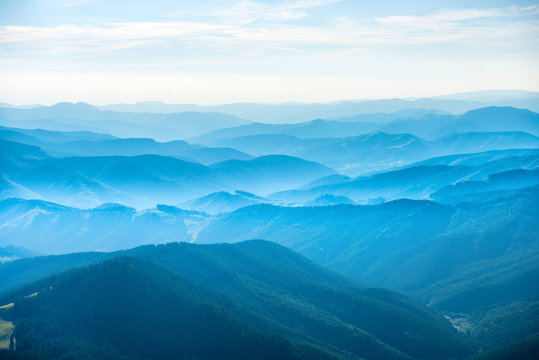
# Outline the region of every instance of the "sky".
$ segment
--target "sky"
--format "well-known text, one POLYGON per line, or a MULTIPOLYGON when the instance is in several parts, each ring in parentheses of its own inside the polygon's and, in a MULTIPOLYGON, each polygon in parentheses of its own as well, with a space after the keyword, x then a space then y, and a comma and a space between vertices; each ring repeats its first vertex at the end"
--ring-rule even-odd
POLYGON ((217 0, 154 1, 68 0, 0 0, 0 101, 16 104, 51 104, 61 101, 82 101, 100 105, 123 102, 160 101, 172 103, 220 104, 238 102, 327 102, 341 100, 428 96, 486 89, 508 89, 539 91, 539 1, 504 1, 498 0, 456 1, 391 0, 381 1, 346 0, 227 1, 217 0))

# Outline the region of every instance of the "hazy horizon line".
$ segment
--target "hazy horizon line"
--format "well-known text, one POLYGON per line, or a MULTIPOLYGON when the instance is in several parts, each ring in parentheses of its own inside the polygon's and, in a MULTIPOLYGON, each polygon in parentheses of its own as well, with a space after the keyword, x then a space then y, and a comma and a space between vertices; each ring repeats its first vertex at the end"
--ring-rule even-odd
MULTIPOLYGON (((248 101, 226 102, 207 103, 203 102, 169 102, 157 99, 152 99, 136 100, 128 102, 110 102, 104 103, 81 99, 75 100, 74 99, 66 100, 47 101, 31 103, 21 103, 9 101, 0 101, 0 104, 18 107, 30 106, 34 107, 43 106, 52 106, 63 103, 69 103, 73 104, 82 103, 98 107, 117 105, 132 105, 157 103, 165 105, 187 105, 205 107, 211 107, 243 104, 270 105, 309 105, 322 104, 326 105, 350 102, 361 102, 391 100, 399 100, 412 101, 424 99, 434 99, 444 97, 463 95, 468 95, 493 92, 519 93, 529 95, 535 95, 539 96, 539 89, 535 90, 516 88, 512 89, 496 88, 486 88, 477 90, 442 93, 432 95, 418 96, 395 96, 381 97, 359 98, 344 98, 336 100, 318 101, 304 101, 294 100, 271 102, 273 101, 248 101)), ((475 101, 471 99, 451 99, 454 100, 462 100, 475 101)), ((504 97, 498 93, 497 97, 504 97)), ((485 100, 474 100, 480 102, 485 100)), ((508 96, 507 99, 513 99, 508 96)))

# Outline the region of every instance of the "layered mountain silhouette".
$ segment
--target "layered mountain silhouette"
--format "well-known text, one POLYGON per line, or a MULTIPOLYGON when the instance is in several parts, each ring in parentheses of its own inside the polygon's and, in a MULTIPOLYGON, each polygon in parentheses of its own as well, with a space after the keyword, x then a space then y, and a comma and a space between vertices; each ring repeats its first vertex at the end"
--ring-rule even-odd
POLYGON ((216 214, 234 211, 240 208, 256 204, 267 203, 271 203, 274 201, 246 192, 237 190, 233 192, 216 192, 203 197, 191 200, 181 204, 180 207, 186 209, 191 209, 204 212, 210 214, 216 214))
MULTIPOLYGON (((539 166, 539 151, 531 150, 510 150, 505 152, 501 151, 434 158, 391 171, 377 173, 373 175, 353 178, 341 178, 337 177, 325 178, 307 184, 296 190, 290 190, 269 195, 270 199, 293 204, 301 204, 324 195, 343 196, 351 199, 358 203, 368 204, 403 198, 416 199, 441 199, 438 192, 445 188, 451 189, 460 188, 478 181, 478 186, 491 178, 499 179, 496 190, 510 190, 535 185, 533 173, 539 166), (502 178, 508 178, 512 173, 516 178, 512 181, 501 181, 502 178), (522 180, 517 179, 522 175, 522 180)), ((488 188, 482 190, 477 187, 477 192, 487 192, 488 188)))
POLYGON ((300 252, 317 262, 338 271, 409 293, 413 293, 426 302, 453 311, 468 311, 477 306, 487 305, 505 298, 509 300, 535 294, 539 289, 531 284, 537 273, 536 230, 535 212, 538 190, 536 186, 512 192, 501 198, 480 203, 463 203, 457 206, 444 206, 428 201, 401 200, 374 206, 360 206, 346 205, 323 207, 300 207, 290 208, 265 205, 250 206, 222 216, 209 224, 198 233, 197 242, 210 242, 216 233, 232 242, 253 238, 261 238, 275 241, 300 252), (503 291, 514 286, 512 293, 503 291))
POLYGON ((134 104, 117 104, 104 106, 100 108, 109 110, 133 112, 145 112, 166 113, 186 111, 213 112, 219 112, 232 115, 253 121, 260 121, 268 123, 276 123, 281 122, 294 123, 308 121, 318 117, 331 119, 355 117, 359 114, 371 117, 376 116, 383 119, 394 118, 393 113, 397 116, 414 116, 427 113, 447 113, 460 114, 477 108, 491 106, 508 106, 539 111, 539 96, 537 92, 530 92, 499 90, 487 90, 477 92, 456 94, 416 99, 394 99, 341 101, 324 104, 317 103, 311 104, 296 103, 274 104, 238 103, 234 104, 211 106, 203 106, 191 104, 168 104, 160 102, 142 102, 134 104))
POLYGON ((252 156, 234 149, 228 148, 205 147, 198 145, 192 145, 184 141, 178 140, 166 142, 160 142, 147 138, 120 138, 89 132, 70 132, 39 130, 31 130, 1 127, 0 132, 0 138, 6 140, 39 147, 48 154, 59 157, 76 156, 133 156, 150 154, 170 156, 193 162, 198 162, 207 165, 228 160, 251 160, 252 156))
POLYGON ((0 358, 42 358, 171 359, 257 358, 328 359, 446 359, 530 357, 537 345, 539 303, 538 268, 539 116, 537 112, 537 93, 489 91, 424 99, 335 102, 331 104, 235 104, 211 107, 149 103, 95 107, 84 103, 26 107, 4 106, 0 112, 0 358))
POLYGON ((351 129, 341 126, 355 123, 332 123, 336 126, 342 127, 342 131, 348 135, 330 138, 332 132, 325 129, 328 123, 320 120, 320 133, 327 133, 318 137, 309 137, 310 131, 305 132, 306 136, 301 138, 302 125, 263 125, 267 127, 274 127, 275 134, 268 131, 256 134, 258 130, 254 123, 245 127, 222 130, 191 140, 212 146, 231 147, 256 156, 271 154, 283 154, 300 157, 321 163, 350 176, 355 176, 405 165, 430 158, 439 156, 509 149, 538 148, 539 144, 538 132, 539 128, 539 115, 529 112, 524 115, 517 109, 495 111, 490 109, 480 109, 478 114, 465 114, 448 122, 452 126, 444 125, 449 131, 440 131, 426 140, 418 136, 425 136, 424 131, 434 124, 441 127, 439 119, 422 120, 416 125, 423 133, 414 132, 414 127, 404 122, 400 128, 383 128, 381 133, 371 128, 358 131, 356 136, 348 136, 354 133, 351 129), (491 121, 491 112, 502 118, 496 122, 496 117, 491 121), (524 118, 520 127, 519 117, 524 118), (468 122, 476 125, 467 126, 468 122))
POLYGON ((102 132, 124 137, 139 137, 144 134, 153 138, 163 140, 171 140, 193 136, 220 128, 241 125, 249 122, 230 115, 215 113, 184 112, 171 114, 133 113, 126 113, 110 111, 104 111, 85 103, 69 103, 65 102, 50 106, 44 106, 26 109, 12 108, 0 108, 0 120, 3 125, 30 129, 37 128, 68 131, 73 130, 102 132))
POLYGON ((355 136, 373 132, 384 132, 392 134, 406 133, 431 140, 453 133, 474 132, 511 132, 515 131, 526 132, 539 137, 539 115, 529 110, 510 107, 486 107, 472 110, 460 115, 455 115, 425 112, 420 114, 414 113, 397 113, 396 115, 370 114, 344 118, 339 121, 317 119, 313 118, 309 121, 296 124, 271 124, 255 123, 229 128, 220 129, 192 138, 198 143, 208 143, 222 139, 241 137, 253 135, 282 134, 304 139, 309 138, 335 138, 355 136))
POLYGON ((316 163, 297 158, 281 155, 265 156, 250 160, 230 160, 207 166, 170 157, 157 155, 125 156, 98 156, 57 158, 49 156, 36 147, 3 140, 0 144, 4 152, 0 159, 3 163, 4 190, 10 192, 2 198, 10 196, 26 197, 25 193, 32 192, 49 201, 75 206, 92 207, 107 202, 116 202, 141 207, 155 206, 156 203, 178 203, 221 190, 229 191, 238 188, 263 195, 283 189, 296 187, 320 177, 333 174, 333 170, 316 163), (21 187, 17 194, 13 194, 15 187, 21 187))
POLYGON ((118 204, 104 204, 92 209, 87 210, 68 207, 37 200, 8 199, 0 202, 0 218, 3 224, 0 246, 17 244, 22 247, 45 253, 61 253, 92 250, 107 251, 129 248, 143 244, 156 243, 164 243, 174 241, 186 241, 190 239, 185 221, 191 219, 195 221, 204 215, 163 205, 151 210, 140 211, 118 204))
POLYGON ((484 181, 466 181, 444 187, 430 195, 431 198, 439 202, 450 203, 481 201, 492 198, 500 197, 500 193, 507 192, 516 189, 539 185, 539 170, 533 170, 517 169, 489 175, 488 179, 484 181))
POLYGON ((537 289, 531 285, 537 269, 534 211, 537 204, 538 187, 534 186, 505 193, 502 197, 487 201, 446 206, 429 201, 402 200, 371 206, 344 205, 308 207, 283 207, 265 204, 248 206, 216 217, 162 205, 154 209, 140 212, 117 205, 102 206, 92 210, 80 210, 37 201, 7 200, 1 202, 0 218, 5 225, 0 230, 1 246, 15 245, 45 253, 62 253, 85 250, 111 250, 132 247, 140 244, 181 240, 201 243, 242 241, 255 238, 271 240, 296 250, 320 264, 361 279, 412 294, 421 300, 451 311, 469 311, 478 306, 486 306, 508 296, 507 301, 534 294, 537 289), (514 286, 513 292, 504 292, 505 287, 514 286), (490 291, 499 292, 494 296, 488 296, 490 291))

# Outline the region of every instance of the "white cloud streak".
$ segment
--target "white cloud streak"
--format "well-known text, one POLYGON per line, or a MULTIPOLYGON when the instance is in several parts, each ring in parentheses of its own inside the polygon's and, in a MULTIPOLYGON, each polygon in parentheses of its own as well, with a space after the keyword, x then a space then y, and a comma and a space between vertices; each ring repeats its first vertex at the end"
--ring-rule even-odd
POLYGON ((340 2, 342 0, 301 0, 291 1, 270 5, 247 0, 248 1, 242 1, 230 8, 218 11, 214 14, 218 17, 230 22, 237 24, 247 24, 252 23, 258 20, 265 20, 274 22, 289 21, 307 16, 304 10, 340 2))
POLYGON ((128 49, 149 47, 166 52, 180 49, 217 49, 241 52, 248 48, 249 53, 263 54, 266 49, 296 52, 343 53, 361 52, 368 48, 387 48, 392 46, 437 44, 446 43, 509 44, 527 42, 536 45, 539 32, 539 20, 529 14, 537 11, 536 7, 523 8, 446 10, 421 16, 390 16, 362 22, 346 17, 337 18, 325 26, 297 25, 286 21, 302 16, 307 9, 330 4, 338 0, 299 0, 271 6, 244 0, 228 10, 219 12, 215 22, 147 22, 113 23, 95 26, 64 25, 51 27, 9 26, 0 26, 0 53, 12 57, 23 54, 44 53, 84 54, 114 52, 128 49), (487 21, 494 18, 504 19, 492 24, 487 21))
POLYGON ((401 25, 412 26, 420 28, 427 26, 435 26, 441 24, 445 24, 477 19, 506 16, 514 12, 514 9, 507 9, 503 10, 499 9, 488 9, 484 10, 480 9, 471 9, 453 10, 449 9, 435 13, 421 16, 390 16, 382 18, 376 18, 380 23, 392 25, 401 25))

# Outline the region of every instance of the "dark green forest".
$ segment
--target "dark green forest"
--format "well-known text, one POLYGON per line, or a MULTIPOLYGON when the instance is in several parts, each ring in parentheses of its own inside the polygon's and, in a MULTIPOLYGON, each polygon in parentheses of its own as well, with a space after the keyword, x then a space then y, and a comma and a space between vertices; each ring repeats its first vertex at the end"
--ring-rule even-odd
MULTIPOLYGON (((441 315, 401 295, 385 290, 361 286, 355 281, 325 270, 300 255, 278 245, 263 241, 252 241, 231 245, 205 245, 173 244, 143 247, 108 255, 114 259, 50 276, 6 293, 2 298, 3 303, 14 302, 14 307, 4 310, 1 316, 15 323, 17 354, 39 354, 40 358, 82 358, 88 356, 166 359, 182 354, 183 358, 218 359, 280 358, 321 359, 329 358, 444 359, 467 356, 472 350, 441 315)), ((44 263, 71 256, 44 257, 44 263)), ((100 262, 104 256, 96 254, 95 262, 100 262)))

